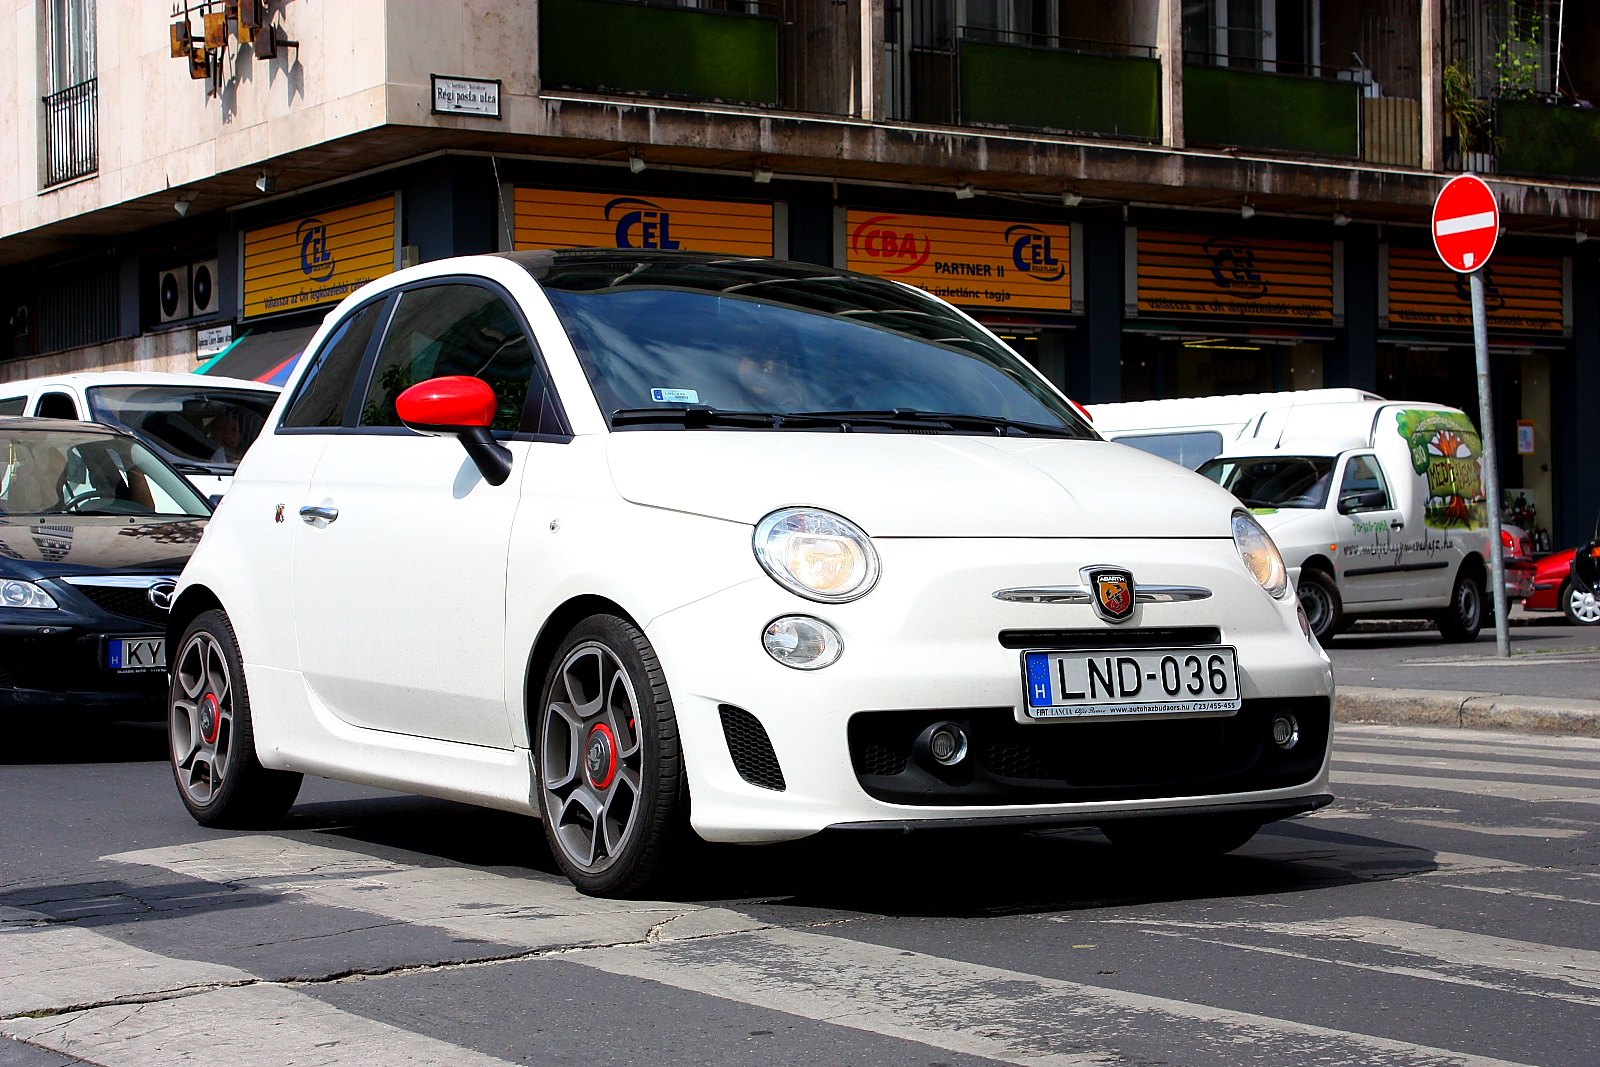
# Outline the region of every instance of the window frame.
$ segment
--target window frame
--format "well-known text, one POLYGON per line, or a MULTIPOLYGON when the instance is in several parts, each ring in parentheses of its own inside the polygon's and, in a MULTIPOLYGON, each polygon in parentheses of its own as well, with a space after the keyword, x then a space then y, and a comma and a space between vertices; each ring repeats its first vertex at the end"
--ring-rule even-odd
MULTIPOLYGON (((385 305, 358 367, 341 425, 337 427, 284 427, 282 422, 299 398, 301 382, 296 384, 296 396, 286 404, 275 433, 286 434, 312 433, 344 435, 427 437, 403 426, 396 427, 360 426, 359 420, 376 368, 377 361, 392 325, 401 296, 407 292, 449 285, 469 285, 488 290, 507 306, 528 339, 538 372, 543 376, 546 392, 559 433, 537 433, 545 405, 525 402, 520 427, 514 431, 490 431, 496 440, 536 441, 568 444, 574 437, 559 392, 551 375, 537 335, 516 298, 497 280, 480 275, 450 274, 421 279, 394 287, 354 308, 339 324, 381 300, 385 305)), ((338 331, 338 325, 327 336, 338 331)))

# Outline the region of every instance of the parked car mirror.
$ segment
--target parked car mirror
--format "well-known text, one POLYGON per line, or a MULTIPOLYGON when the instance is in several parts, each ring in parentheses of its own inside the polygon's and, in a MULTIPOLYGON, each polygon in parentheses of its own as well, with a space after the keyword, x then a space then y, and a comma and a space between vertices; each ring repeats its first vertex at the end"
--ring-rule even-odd
POLYGON ((1341 514, 1348 514, 1352 512, 1383 509, 1388 506, 1386 493, 1381 489, 1368 489, 1341 494, 1338 507, 1341 514))
POLYGON ((419 433, 435 436, 454 436, 460 441, 486 481, 493 485, 501 485, 509 478, 512 465, 511 451, 495 441, 490 431, 498 406, 498 400, 492 388, 480 378, 458 375, 433 378, 406 389, 396 400, 396 411, 405 426, 419 433))

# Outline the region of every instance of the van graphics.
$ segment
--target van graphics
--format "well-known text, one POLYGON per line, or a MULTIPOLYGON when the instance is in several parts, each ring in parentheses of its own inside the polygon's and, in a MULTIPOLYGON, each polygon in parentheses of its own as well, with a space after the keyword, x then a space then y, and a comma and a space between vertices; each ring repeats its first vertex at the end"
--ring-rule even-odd
POLYGON ((1413 469, 1428 480, 1428 495, 1424 509, 1424 524, 1431 529, 1481 529, 1487 524, 1487 516, 1481 465, 1481 438, 1469 419, 1459 413, 1431 410, 1406 409, 1397 412, 1397 430, 1407 442, 1413 469))
POLYGON ((1435 556, 1442 553, 1453 553, 1457 546, 1450 536, 1420 538, 1407 541, 1392 538, 1388 523, 1355 523, 1356 533, 1374 533, 1373 542, 1341 545, 1340 553, 1343 558, 1345 575, 1377 573, 1381 571, 1421 570, 1447 566, 1447 560, 1434 561, 1435 556))

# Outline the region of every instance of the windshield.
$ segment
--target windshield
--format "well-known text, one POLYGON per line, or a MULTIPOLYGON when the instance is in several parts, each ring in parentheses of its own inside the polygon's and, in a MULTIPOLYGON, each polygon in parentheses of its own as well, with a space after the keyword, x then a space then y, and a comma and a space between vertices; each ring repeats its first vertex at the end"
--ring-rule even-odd
POLYGON ((872 278, 761 260, 627 259, 589 255, 535 271, 570 336, 591 384, 613 427, 734 425, 755 429, 844 429, 1066 436, 1094 439, 1095 433, 1008 348, 940 302, 909 288, 872 278))
POLYGON ((205 517, 211 512, 193 488, 141 443, 124 435, 15 430, 0 432, 0 515, 99 515, 205 517))
POLYGON ((94 420, 128 430, 141 437, 173 464, 192 473, 231 473, 259 433, 277 398, 276 392, 199 385, 99 386, 87 391, 94 420))
POLYGON ((1265 458, 1214 459, 1201 466, 1197 471, 1230 491, 1250 508, 1297 508, 1318 509, 1326 506, 1335 459, 1331 457, 1286 456, 1265 458))

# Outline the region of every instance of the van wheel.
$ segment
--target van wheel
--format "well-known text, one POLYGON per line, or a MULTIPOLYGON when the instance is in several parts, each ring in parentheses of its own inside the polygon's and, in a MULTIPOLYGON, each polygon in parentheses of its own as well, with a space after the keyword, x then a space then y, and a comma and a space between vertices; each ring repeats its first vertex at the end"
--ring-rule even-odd
POLYGON ((1119 820, 1103 824, 1100 829, 1120 851, 1139 858, 1198 858, 1220 856, 1240 848, 1257 833, 1261 825, 1258 821, 1224 816, 1176 816, 1142 819, 1119 820))
POLYGON ((1452 643, 1472 642, 1477 638, 1485 616, 1484 607, 1485 596, 1482 578, 1477 572, 1464 568, 1458 573, 1451 595, 1450 606, 1435 615, 1435 620, 1444 641, 1452 643))
POLYGON ((1305 612, 1312 631, 1319 643, 1325 642, 1340 630, 1342 610, 1342 600, 1334 580, 1324 572, 1314 569, 1301 571, 1298 589, 1300 603, 1305 612))
POLYGON ((561 644, 541 688, 534 732, 543 829, 562 872, 583 892, 601 896, 633 895, 660 880, 688 835, 688 789, 673 706, 661 666, 646 636, 630 622, 613 615, 594 615, 580 622, 561 644))
POLYGON ((1564 614, 1570 623, 1581 626, 1593 626, 1600 625, 1600 600, 1591 592, 1580 590, 1570 578, 1563 585, 1559 592, 1559 603, 1564 614))
POLYGON ((170 765, 183 803, 199 824, 216 828, 257 828, 278 823, 292 806, 302 784, 302 774, 265 769, 257 759, 249 698, 237 640, 225 612, 215 609, 198 615, 187 627, 172 661, 168 708, 170 765))

